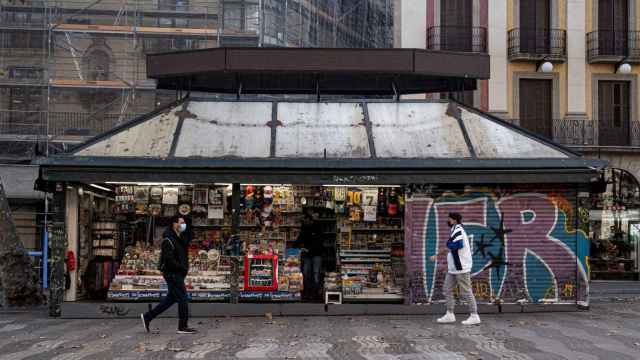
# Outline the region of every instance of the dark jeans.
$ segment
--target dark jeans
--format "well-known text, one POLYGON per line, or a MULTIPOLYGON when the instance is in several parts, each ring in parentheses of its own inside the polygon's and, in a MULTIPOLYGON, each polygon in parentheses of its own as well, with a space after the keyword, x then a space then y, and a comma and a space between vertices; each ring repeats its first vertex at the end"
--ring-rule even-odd
POLYGON ((321 276, 322 260, 322 256, 305 256, 303 259, 303 272, 305 288, 305 292, 314 296, 320 291, 321 276))
POLYGON ((168 286, 168 292, 166 296, 161 299, 159 304, 148 313, 145 315, 150 322, 152 320, 171 307, 174 303, 178 302, 179 322, 179 329, 187 328, 189 312, 187 291, 184 282, 185 278, 178 274, 165 274, 163 276, 168 286))

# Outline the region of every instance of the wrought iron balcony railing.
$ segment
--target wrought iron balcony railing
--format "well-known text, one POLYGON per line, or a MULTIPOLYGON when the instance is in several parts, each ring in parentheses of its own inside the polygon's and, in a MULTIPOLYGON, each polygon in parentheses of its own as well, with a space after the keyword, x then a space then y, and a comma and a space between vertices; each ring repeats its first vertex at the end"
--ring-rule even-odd
POLYGON ((587 34, 587 55, 589 63, 608 63, 606 62, 616 63, 621 61, 640 62, 640 31, 616 31, 600 30, 591 32, 587 34))
POLYGON ((440 26, 438 27, 429 27, 427 35, 427 46, 429 50, 438 50, 462 52, 483 53, 487 53, 487 29, 483 27, 469 27, 447 26, 440 26))
POLYGON ((537 60, 562 61, 566 61, 566 31, 561 29, 546 29, 536 28, 532 29, 522 28, 516 28, 508 31, 508 55, 510 60, 515 61, 537 60))
MULTIPOLYGON (((629 130, 623 136, 599 129, 597 120, 565 119, 555 119, 553 120, 540 121, 536 123, 543 124, 534 129, 527 129, 533 132, 563 145, 574 146, 593 146, 636 147, 640 146, 640 121, 629 121, 629 130), (544 133, 539 132, 542 129, 544 133)), ((516 125, 522 125, 519 119, 513 119, 509 121, 516 125)))

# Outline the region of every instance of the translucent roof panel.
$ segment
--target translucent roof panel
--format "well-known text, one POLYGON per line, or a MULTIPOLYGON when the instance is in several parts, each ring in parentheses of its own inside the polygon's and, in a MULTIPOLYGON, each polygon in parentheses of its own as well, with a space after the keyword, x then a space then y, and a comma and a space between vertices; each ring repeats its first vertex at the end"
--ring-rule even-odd
POLYGON ((368 123, 365 118, 365 105, 361 102, 335 102, 331 103, 252 101, 218 101, 202 99, 192 99, 175 105, 171 108, 151 113, 145 117, 136 119, 91 140, 72 152, 77 156, 140 158, 268 159, 274 151, 276 158, 320 159, 365 159, 373 157, 370 144, 374 146, 376 157, 382 159, 467 159, 472 157, 468 141, 479 159, 520 159, 565 158, 576 157, 571 152, 517 128, 496 120, 488 115, 459 106, 461 121, 447 115, 448 102, 367 102, 368 123), (465 140, 463 127, 469 136, 465 140))
POLYGON ((462 113, 462 118, 472 144, 478 158, 488 159, 497 158, 568 158, 569 156, 563 152, 542 141, 526 135, 510 127, 503 125, 467 110, 461 109, 462 113))
POLYGON ((272 102, 218 102, 190 101, 188 107, 189 114, 184 119, 175 151, 175 157, 193 157, 216 158, 234 157, 247 158, 265 158, 270 156, 271 134, 272 102))
POLYGON ((326 154, 326 158, 370 158, 370 152, 368 138, 365 126, 363 108, 361 103, 284 103, 278 103, 277 118, 280 122, 277 130, 276 157, 307 158, 323 158, 326 154))
POLYGON ((174 108, 169 111, 155 116, 143 122, 116 133, 105 139, 87 147, 77 152, 76 155, 81 156, 126 157, 156 157, 165 158, 169 156, 172 143, 178 120, 176 113, 181 108, 174 108))
POLYGON ((464 140, 463 135, 457 120, 446 115, 447 104, 443 103, 368 103, 369 118, 372 124, 373 136, 377 157, 382 158, 463 158, 470 157, 469 150, 464 140))

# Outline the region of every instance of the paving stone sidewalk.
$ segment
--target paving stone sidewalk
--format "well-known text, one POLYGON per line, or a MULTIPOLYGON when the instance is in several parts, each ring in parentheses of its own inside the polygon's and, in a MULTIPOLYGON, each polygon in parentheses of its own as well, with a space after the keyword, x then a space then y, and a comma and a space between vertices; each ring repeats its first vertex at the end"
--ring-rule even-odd
POLYGON ((401 317, 397 316, 334 317, 240 318, 196 319, 191 323, 201 331, 196 335, 176 335, 174 331, 176 319, 159 319, 152 324, 153 334, 144 334, 139 320, 128 319, 114 320, 61 320, 48 318, 41 313, 0 313, 0 360, 43 359, 68 360, 95 359, 338 359, 396 360, 423 359, 435 360, 490 359, 546 360, 557 359, 605 359, 640 360, 640 300, 625 300, 617 302, 597 303, 589 312, 485 315, 481 326, 465 327, 459 324, 442 326, 435 323, 436 316, 401 317))

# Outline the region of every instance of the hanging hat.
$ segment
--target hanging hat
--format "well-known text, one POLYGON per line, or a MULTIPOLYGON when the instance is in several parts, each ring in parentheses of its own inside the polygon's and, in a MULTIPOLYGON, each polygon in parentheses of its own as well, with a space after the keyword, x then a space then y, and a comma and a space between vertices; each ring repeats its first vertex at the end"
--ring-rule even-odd
POLYGON ((264 197, 267 198, 272 198, 273 196, 273 187, 271 186, 265 186, 264 189, 264 197))

